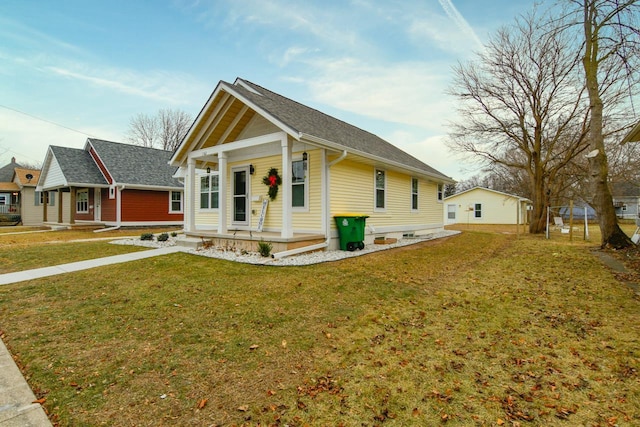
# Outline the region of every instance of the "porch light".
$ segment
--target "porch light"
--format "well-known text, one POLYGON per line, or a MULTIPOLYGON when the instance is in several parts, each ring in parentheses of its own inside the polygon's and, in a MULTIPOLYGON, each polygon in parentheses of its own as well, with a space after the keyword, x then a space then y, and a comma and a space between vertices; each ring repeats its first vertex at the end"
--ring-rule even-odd
POLYGON ((308 155, 306 151, 304 151, 302 155, 302 159, 303 161, 307 161, 308 157, 308 155))
POLYGON ((250 164, 250 175, 253 175, 255 173, 255 169, 253 164, 250 164))
POLYGON ((210 166, 209 168, 208 166, 206 169, 207 174, 210 174, 211 170, 210 166))

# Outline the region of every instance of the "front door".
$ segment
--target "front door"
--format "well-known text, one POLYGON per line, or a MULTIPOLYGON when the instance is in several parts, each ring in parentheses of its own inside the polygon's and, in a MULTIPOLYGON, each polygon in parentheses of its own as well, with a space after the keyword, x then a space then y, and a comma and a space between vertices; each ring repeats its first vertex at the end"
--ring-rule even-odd
POLYGON ((241 226, 245 226, 249 225, 249 215, 248 211, 249 207, 249 184, 248 180, 249 172, 249 167, 239 167, 237 168, 232 168, 233 182, 233 216, 232 225, 241 226))
POLYGON ((98 188, 97 188, 95 189, 94 190, 94 221, 101 221, 101 199, 102 189, 98 188))

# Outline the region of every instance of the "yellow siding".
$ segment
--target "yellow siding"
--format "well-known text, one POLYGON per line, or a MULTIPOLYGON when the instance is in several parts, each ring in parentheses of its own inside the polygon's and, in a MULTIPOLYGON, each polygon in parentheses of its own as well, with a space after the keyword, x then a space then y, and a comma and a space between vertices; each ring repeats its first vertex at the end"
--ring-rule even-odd
POLYGON ((404 227, 408 230, 413 226, 425 226, 434 227, 441 226, 443 214, 443 204, 437 201, 437 184, 419 178, 418 203, 418 210, 413 212, 411 201, 411 180, 412 176, 389 170, 385 170, 386 180, 386 206, 384 210, 374 210, 375 198, 375 167, 371 165, 360 164, 353 161, 345 160, 332 167, 330 172, 331 180, 331 210, 332 215, 343 212, 357 212, 369 215, 366 223, 376 228, 404 227))
MULTIPOLYGON (((294 230, 318 231, 322 230, 322 150, 308 150, 308 159, 307 182, 309 187, 308 211, 298 211, 294 210, 292 217, 294 230)), ((298 158, 294 155, 294 159, 298 158)))
MULTIPOLYGON (((444 204, 455 204, 457 208, 456 217, 456 223, 493 224, 516 224, 517 220, 517 212, 518 200, 516 197, 479 188, 447 198, 444 204), (469 206, 473 206, 479 202, 482 206, 482 218, 475 218, 473 209, 469 210, 469 206)), ((521 218, 520 222, 523 222, 521 218)))
POLYGON ((200 177, 203 175, 196 175, 195 192, 194 200, 195 214, 195 223, 197 228, 208 229, 213 229, 217 228, 218 224, 219 213, 218 210, 204 209, 200 209, 200 190, 201 186, 200 177))

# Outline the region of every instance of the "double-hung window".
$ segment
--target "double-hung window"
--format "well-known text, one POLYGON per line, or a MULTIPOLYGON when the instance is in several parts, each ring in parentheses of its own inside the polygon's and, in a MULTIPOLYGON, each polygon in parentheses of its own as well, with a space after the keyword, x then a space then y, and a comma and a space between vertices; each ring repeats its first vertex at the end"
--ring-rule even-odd
POLYGON ((307 174, 308 165, 307 164, 308 160, 301 160, 292 161, 292 207, 297 208, 307 208, 308 191, 307 174))
POLYGON ((418 184, 419 182, 417 178, 411 178, 411 209, 415 211, 418 210, 418 190, 419 186, 418 184))
POLYGON ((219 176, 216 172, 216 174, 210 174, 201 176, 200 183, 200 209, 219 209, 219 176))
POLYGON ((474 206, 474 218, 482 218, 482 204, 480 203, 475 203, 474 206))
POLYGON ((88 193, 88 189, 83 189, 81 190, 77 190, 76 197, 76 212, 79 213, 88 213, 89 197, 88 193))
POLYGON ((386 176, 385 171, 376 168, 375 173, 375 209, 385 209, 386 203, 386 176))
POLYGON ((182 192, 180 191, 171 191, 170 194, 170 213, 179 213, 183 211, 182 198, 182 192))
POLYGON ((443 195, 444 191, 443 188, 443 184, 437 184, 437 199, 438 201, 442 201, 443 199, 443 195))

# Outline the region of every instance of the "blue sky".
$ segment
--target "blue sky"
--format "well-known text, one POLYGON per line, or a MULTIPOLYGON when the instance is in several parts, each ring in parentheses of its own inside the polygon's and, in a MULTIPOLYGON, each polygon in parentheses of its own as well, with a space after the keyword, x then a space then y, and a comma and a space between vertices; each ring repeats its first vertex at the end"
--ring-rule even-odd
POLYGON ((15 157, 26 164, 43 162, 48 145, 82 148, 88 136, 123 142, 131 118, 139 113, 154 114, 161 108, 177 108, 196 116, 220 79, 232 83, 239 76, 376 134, 453 178, 462 179, 473 173, 444 147, 448 121, 455 119, 453 100, 444 93, 450 82, 452 65, 470 58, 496 29, 533 8, 533 0, 330 0, 314 1, 260 0, 113 0, 108 2, 79 0, 5 0, 0 3, 0 167, 15 157))

